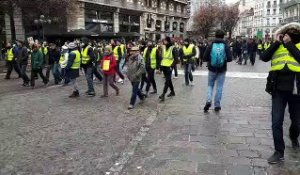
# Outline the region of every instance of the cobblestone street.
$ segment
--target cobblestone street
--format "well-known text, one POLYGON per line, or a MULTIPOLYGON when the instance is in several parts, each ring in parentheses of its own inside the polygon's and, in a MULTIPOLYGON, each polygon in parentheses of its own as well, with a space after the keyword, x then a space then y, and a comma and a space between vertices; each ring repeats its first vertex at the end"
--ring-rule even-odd
MULTIPOLYGON (((131 88, 128 81, 123 85, 118 85, 121 89, 121 95, 116 98, 110 88, 111 97, 101 100, 102 86, 99 82, 95 83, 97 96, 92 98, 83 95, 86 89, 86 83, 82 75, 80 79, 81 97, 77 99, 68 99, 72 87, 51 86, 44 88, 40 79, 36 81, 38 87, 34 89, 21 87, 21 79, 4 80, 4 74, 0 75, 0 175, 7 175, 47 174, 56 175, 92 175, 96 174, 111 175, 273 175, 300 175, 300 153, 293 152, 288 136, 289 116, 287 111, 285 122, 285 137, 286 145, 285 162, 278 165, 269 165, 266 160, 273 152, 273 143, 271 127, 271 97, 265 92, 266 74, 269 68, 269 64, 258 61, 254 67, 248 66, 239 66, 234 63, 229 65, 222 104, 222 111, 218 114, 212 111, 206 115, 202 110, 205 104, 207 85, 206 69, 196 70, 195 87, 185 87, 183 75, 178 79, 174 79, 176 96, 160 104, 156 95, 151 96, 143 103, 138 104, 134 110, 128 111, 127 107, 129 102, 131 88)), ((161 74, 156 76, 160 94, 164 82, 161 74)))

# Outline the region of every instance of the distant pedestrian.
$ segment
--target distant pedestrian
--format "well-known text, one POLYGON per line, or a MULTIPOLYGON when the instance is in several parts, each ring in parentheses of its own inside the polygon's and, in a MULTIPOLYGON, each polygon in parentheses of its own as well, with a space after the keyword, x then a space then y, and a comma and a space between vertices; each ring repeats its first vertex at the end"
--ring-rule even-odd
POLYGON ((25 46, 23 41, 19 40, 17 40, 17 54, 16 59, 20 66, 20 70, 23 81, 23 86, 28 87, 30 79, 28 77, 26 73, 28 62, 29 55, 27 47, 25 46))
POLYGON ((185 38, 184 43, 182 50, 183 52, 182 61, 181 61, 183 66, 184 66, 185 84, 187 86, 191 85, 191 86, 195 85, 193 83, 193 79, 192 70, 195 62, 196 50, 196 46, 194 44, 190 43, 190 40, 185 38))
POLYGON ((115 85, 114 78, 115 73, 116 75, 117 69, 117 63, 116 59, 113 54, 111 46, 106 46, 105 49, 104 55, 101 62, 101 67, 104 75, 103 86, 103 95, 100 97, 108 97, 108 83, 116 92, 117 97, 119 94, 119 88, 115 85))
POLYGON ((38 44, 34 44, 32 48, 33 49, 31 55, 31 87, 34 88, 35 86, 35 76, 36 78, 38 74, 42 79, 44 84, 46 85, 48 84, 48 80, 44 75, 42 69, 43 71, 43 64, 44 60, 43 58, 43 54, 39 49, 37 45, 38 44))
POLYGON ((215 111, 218 112, 221 110, 221 102, 223 90, 227 68, 227 62, 231 62, 232 61, 232 57, 229 46, 228 46, 224 40, 225 33, 221 30, 217 30, 215 34, 216 39, 212 42, 212 43, 207 49, 204 55, 204 61, 208 61, 208 68, 209 72, 208 79, 208 86, 207 99, 206 104, 204 108, 204 112, 208 112, 208 111, 212 104, 212 100, 213 92, 215 84, 216 84, 216 88, 215 101, 214 105, 215 107, 215 111))
POLYGON ((7 68, 7 72, 5 78, 6 79, 10 79, 11 73, 13 69, 16 71, 19 76, 20 79, 21 75, 22 77, 19 65, 16 61, 16 53, 14 53, 14 48, 11 43, 7 43, 6 50, 6 57, 5 57, 7 68))
MULTIPOLYGON (((256 60, 257 48, 257 44, 254 39, 250 39, 248 45, 248 55, 250 59, 251 65, 254 66, 256 60)), ((247 64, 247 60, 246 59, 244 64, 246 65, 247 64)))
POLYGON ((60 75, 63 80, 64 80, 63 85, 67 85, 70 81, 66 75, 66 72, 65 67, 67 66, 68 60, 68 56, 69 52, 67 44, 66 44, 62 46, 60 59, 59 62, 61 70, 61 75, 60 75))
POLYGON ((244 65, 248 64, 247 63, 248 57, 249 57, 248 52, 248 45, 247 40, 243 40, 242 45, 242 55, 239 59, 238 64, 242 65, 243 63, 243 59, 244 61, 244 65))
MULTIPOLYGON (((51 70, 54 78, 54 82, 56 85, 61 83, 62 79, 60 75, 59 66, 59 62, 61 55, 59 48, 54 43, 50 43, 49 45, 49 49, 47 48, 48 65, 47 70, 46 76, 49 81, 50 74, 50 70, 51 70)), ((41 53, 43 54, 42 51, 41 53)), ((45 52, 44 55, 45 57, 45 52)))
POLYGON ((79 93, 79 88, 76 79, 77 78, 79 77, 79 72, 81 60, 81 57, 80 52, 79 52, 75 43, 72 42, 68 44, 69 51, 68 60, 68 61, 67 65, 65 69, 66 71, 66 75, 72 84, 74 89, 72 94, 68 97, 73 98, 75 98, 80 96, 79 93))
POLYGON ((127 75, 132 85, 132 93, 130 101, 130 105, 129 105, 128 109, 133 109, 136 101, 137 96, 139 97, 141 101, 145 101, 144 100, 146 97, 146 95, 141 92, 139 88, 140 80, 141 82, 142 74, 146 72, 144 60, 142 56, 139 51, 139 48, 137 47, 132 47, 130 50, 130 55, 126 63, 127 69, 127 75))

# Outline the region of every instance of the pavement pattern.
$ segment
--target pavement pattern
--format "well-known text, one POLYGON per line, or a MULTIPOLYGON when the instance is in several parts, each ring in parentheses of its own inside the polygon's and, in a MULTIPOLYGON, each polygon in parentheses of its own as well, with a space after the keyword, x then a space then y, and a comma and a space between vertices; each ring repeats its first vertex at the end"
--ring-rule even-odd
MULTIPOLYGON (((273 175, 300 175, 300 153, 295 153, 291 148, 291 144, 288 138, 288 129, 289 123, 288 112, 285 123, 285 133, 286 149, 285 162, 277 165, 269 165, 266 160, 273 152, 270 109, 271 105, 271 97, 264 90, 266 81, 265 76, 270 64, 259 62, 254 66, 241 66, 231 63, 225 85, 222 107, 222 111, 218 114, 212 111, 207 114, 203 113, 202 109, 205 103, 207 84, 206 68, 199 69, 195 74, 195 86, 186 88, 182 74, 179 79, 174 79, 176 97, 167 100, 163 103, 159 103, 157 95, 150 96, 143 104, 138 102, 134 110, 127 111, 130 95, 130 85, 128 81, 123 85, 118 85, 121 89, 121 95, 116 97, 111 89, 109 98, 101 99, 102 85, 96 81, 95 85, 97 96, 92 98, 82 95, 86 89, 86 83, 82 75, 80 79, 81 97, 77 99, 68 99, 72 87, 51 86, 43 87, 41 80, 37 80, 37 88, 33 89, 21 87, 21 79, 3 80, 4 75, 0 73, 0 175, 16 174, 21 175, 33 174, 70 175, 92 175, 97 174, 104 175, 273 175)), ((156 75, 160 93, 164 82, 161 75, 156 75)))

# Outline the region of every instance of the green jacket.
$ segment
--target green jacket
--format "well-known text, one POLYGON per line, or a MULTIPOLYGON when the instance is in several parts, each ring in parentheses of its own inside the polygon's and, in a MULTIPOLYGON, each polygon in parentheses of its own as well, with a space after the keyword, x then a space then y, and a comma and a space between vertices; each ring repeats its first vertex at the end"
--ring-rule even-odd
POLYGON ((39 50, 35 51, 33 51, 31 55, 31 63, 32 69, 41 69, 43 64, 43 53, 39 50))

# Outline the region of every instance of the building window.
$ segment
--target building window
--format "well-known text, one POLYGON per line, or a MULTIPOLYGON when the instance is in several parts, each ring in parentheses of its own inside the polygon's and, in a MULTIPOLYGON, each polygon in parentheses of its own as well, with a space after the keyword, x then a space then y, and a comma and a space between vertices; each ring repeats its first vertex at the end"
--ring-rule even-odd
POLYGON ((138 5, 143 6, 144 6, 144 0, 138 0, 138 5))
POLYGON ((171 3, 169 5, 169 11, 173 12, 174 10, 174 5, 175 4, 171 3))
POLYGON ((273 15, 276 15, 276 9, 273 9, 273 15))
POLYGON ((128 3, 133 3, 133 0, 127 0, 128 3))
POLYGON ((277 3, 276 1, 273 1, 274 7, 276 7, 277 3))
POLYGON ((269 0, 267 3, 267 8, 270 8, 271 6, 271 2, 269 0))
POLYGON ((152 8, 157 8, 157 0, 152 0, 152 8))
POLYGON ((165 1, 161 1, 161 2, 160 6, 162 10, 166 10, 166 2, 165 1))
POLYGON ((270 15, 270 9, 267 10, 267 15, 270 15))
POLYGON ((267 26, 270 26, 270 20, 271 19, 267 18, 267 26))

